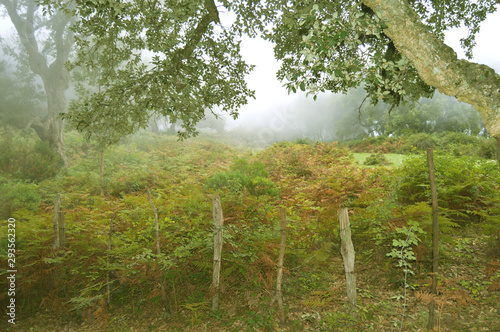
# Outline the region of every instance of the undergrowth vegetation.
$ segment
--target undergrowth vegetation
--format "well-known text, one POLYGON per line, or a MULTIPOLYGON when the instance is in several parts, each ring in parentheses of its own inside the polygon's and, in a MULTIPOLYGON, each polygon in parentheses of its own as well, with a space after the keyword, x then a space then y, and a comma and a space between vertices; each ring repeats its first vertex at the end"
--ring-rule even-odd
POLYGON ((391 137, 380 136, 378 137, 368 137, 360 140, 349 141, 342 143, 355 152, 378 152, 387 153, 416 154, 424 152, 429 148, 433 148, 445 153, 455 156, 470 156, 488 159, 496 159, 496 142, 494 138, 488 138, 468 135, 464 133, 454 132, 446 132, 448 133, 432 134, 422 133, 412 134, 407 136, 391 137))
MULTIPOLYGON (((402 309, 402 288, 406 286, 401 260, 410 271, 407 282, 409 307, 404 323, 408 330, 423 328, 427 321, 428 286, 430 278, 432 223, 426 159, 416 142, 389 143, 401 150, 386 147, 389 138, 371 152, 412 151, 400 167, 366 167, 355 162, 351 149, 333 143, 281 142, 255 153, 228 146, 210 138, 199 138, 181 142, 172 137, 141 133, 105 152, 103 182, 99 181, 99 154, 75 133, 69 133, 67 141, 71 155, 69 166, 55 175, 49 164, 45 176, 25 178, 5 160, 1 165, 3 172, 0 182, 3 216, 17 219, 17 247, 19 323, 36 324, 37 312, 49 311, 60 326, 75 324, 77 330, 99 330, 122 331, 124 324, 142 330, 272 331, 278 328, 278 312, 270 303, 276 281, 276 268, 280 239, 279 207, 286 209, 288 227, 283 291, 288 319, 286 326, 289 331, 318 330, 389 330, 399 325, 402 309), (344 273, 339 252, 340 241, 337 212, 340 207, 349 207, 355 249, 358 284, 358 318, 354 320, 346 315, 344 273), (213 314, 210 310, 213 245, 212 193, 221 195, 224 217, 221 309, 213 314), (53 250, 52 219, 56 194, 62 194, 61 206, 66 216, 66 244, 64 248, 53 250), (159 215, 161 254, 156 254, 154 214, 146 191, 148 187, 159 215)), ((442 149, 435 156, 440 212, 442 264, 440 278, 440 325, 448 329, 461 330, 494 328, 498 322, 500 275, 488 262, 498 260, 500 213, 500 177, 497 163, 470 153, 456 153, 450 148, 442 149)), ((33 161, 17 159, 19 169, 33 161)), ((0 253, 3 261, 8 256, 3 242, 0 253)), ((375 165, 383 163, 382 155, 374 155, 375 165)), ((3 291, 0 298, 3 308, 8 298, 3 291)), ((1 288, 7 287, 3 276, 1 288)))

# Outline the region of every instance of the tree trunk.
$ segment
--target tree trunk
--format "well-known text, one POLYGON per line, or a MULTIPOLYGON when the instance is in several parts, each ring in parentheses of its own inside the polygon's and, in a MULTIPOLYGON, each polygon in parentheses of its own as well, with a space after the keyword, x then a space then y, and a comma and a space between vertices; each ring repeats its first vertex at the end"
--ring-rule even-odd
POLYGON ((66 113, 66 91, 69 85, 70 77, 69 73, 64 67, 60 68, 54 68, 58 66, 51 66, 49 76, 47 79, 43 79, 47 98, 47 107, 48 111, 47 122, 47 128, 48 128, 46 141, 56 150, 63 160, 65 166, 67 166, 66 150, 65 147, 63 134, 64 128, 64 122, 60 117, 61 114, 66 113))
POLYGON ((66 151, 63 136, 64 124, 63 120, 56 117, 50 114, 49 114, 42 118, 34 119, 31 124, 31 126, 35 131, 41 140, 49 143, 52 148, 57 152, 66 167, 67 165, 66 151))
POLYGON ((488 131, 500 143, 500 76, 491 68, 485 65, 478 64, 463 60, 458 60, 455 52, 428 29, 421 21, 419 17, 406 0, 363 0, 363 3, 370 7, 387 27, 384 29, 384 33, 391 39, 400 53, 407 57, 414 66, 425 83, 437 88, 440 92, 457 98, 459 101, 471 104, 480 114, 488 131))
POLYGON ((160 133, 160 131, 157 123, 155 118, 150 118, 149 122, 149 126, 148 127, 153 133, 158 134, 160 133))
POLYGON ((41 140, 48 142, 58 152, 66 167, 67 163, 63 134, 64 123, 58 116, 66 111, 66 99, 65 92, 69 85, 70 77, 69 73, 65 66, 74 41, 73 33, 68 27, 76 20, 59 11, 50 17, 50 23, 39 24, 40 17, 38 16, 39 6, 35 1, 28 2, 24 8, 18 8, 17 2, 9 0, 0 0, 0 4, 4 5, 11 20, 15 27, 21 42, 28 56, 30 69, 42 79, 47 100, 47 108, 48 114, 43 118, 34 119, 31 125, 37 133, 41 140), (43 45, 47 41, 55 50, 55 59, 49 66, 47 56, 40 51, 39 43, 43 45), (51 28, 51 38, 42 41, 38 40, 37 29, 44 25, 51 28), (19 12, 25 12, 21 16, 19 12), (38 26, 34 25, 36 21, 38 26))

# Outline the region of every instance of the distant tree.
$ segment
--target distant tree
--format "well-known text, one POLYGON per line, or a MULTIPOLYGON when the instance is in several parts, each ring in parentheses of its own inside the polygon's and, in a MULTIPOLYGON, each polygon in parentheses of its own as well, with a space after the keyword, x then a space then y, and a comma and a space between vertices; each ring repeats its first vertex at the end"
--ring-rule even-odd
POLYGON ((358 138, 365 136, 399 136, 418 133, 428 133, 459 132, 475 136, 480 135, 488 136, 488 133, 480 116, 471 105, 459 102, 454 98, 439 93, 435 94, 433 98, 427 99, 422 98, 419 102, 409 103, 395 107, 389 113, 390 105, 383 103, 374 104, 365 103, 360 107, 361 102, 366 94, 362 89, 358 88, 350 92, 340 99, 340 107, 346 111, 334 122, 339 139, 344 140, 358 138))
POLYGON ((205 110, 205 117, 198 123, 197 127, 201 129, 202 128, 206 128, 214 130, 218 133, 222 133, 225 131, 225 127, 226 123, 225 118, 220 114, 215 113, 209 110, 205 110))
POLYGON ((31 122, 31 126, 42 140, 48 142, 56 150, 66 164, 66 158, 63 134, 63 122, 59 115, 66 112, 66 99, 65 92, 69 85, 70 75, 64 64, 68 61, 71 49, 74 41, 73 34, 69 27, 75 19, 61 12, 55 12, 51 15, 47 14, 46 9, 34 0, 0 0, 1 4, 14 25, 22 45, 29 59, 28 63, 32 71, 41 78, 46 96, 47 104, 47 114, 42 117, 34 117, 31 122))
POLYGON ((402 106, 395 109, 389 114, 384 114, 385 122, 383 133, 385 135, 398 135, 418 133, 427 133, 460 132, 476 136, 480 134, 485 134, 486 130, 478 112, 474 110, 472 106, 467 104, 458 102, 456 99, 440 94, 436 94, 435 98, 419 101, 421 103, 402 106))
POLYGON ((334 124, 337 136, 339 140, 344 140, 355 139, 367 136, 372 136, 383 135, 386 120, 387 110, 387 105, 382 103, 375 105, 365 102, 368 94, 361 88, 351 89, 351 90, 339 99, 339 107, 343 111, 336 120, 334 124))

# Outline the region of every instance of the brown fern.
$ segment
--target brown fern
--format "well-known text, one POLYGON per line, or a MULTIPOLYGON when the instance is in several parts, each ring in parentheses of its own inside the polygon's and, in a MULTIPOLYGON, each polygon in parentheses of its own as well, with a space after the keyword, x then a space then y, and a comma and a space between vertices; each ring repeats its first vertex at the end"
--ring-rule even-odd
POLYGON ((107 326, 109 322, 109 314, 107 308, 106 302, 104 298, 102 298, 99 302, 97 309, 93 312, 93 316, 95 320, 96 324, 98 324, 100 328, 104 330, 107 326))

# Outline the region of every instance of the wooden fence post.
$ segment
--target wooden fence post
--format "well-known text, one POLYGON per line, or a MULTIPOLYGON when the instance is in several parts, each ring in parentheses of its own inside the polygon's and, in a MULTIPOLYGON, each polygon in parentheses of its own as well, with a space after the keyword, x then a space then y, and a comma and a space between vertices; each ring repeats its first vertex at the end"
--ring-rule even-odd
POLYGON ((118 205, 118 201, 117 200, 113 215, 112 216, 109 221, 108 245, 108 247, 106 259, 106 269, 107 267, 106 281, 107 303, 109 307, 111 303, 110 275, 110 271, 109 267, 110 261, 110 256, 112 245, 113 224, 113 220, 115 219, 117 212, 118 205))
POLYGON ((271 306, 277 299, 279 308, 281 321, 283 323, 285 323, 285 316, 283 304, 282 291, 281 289, 283 273, 284 258, 286 243, 286 213, 285 208, 281 207, 280 209, 281 225, 281 239, 280 248, 277 267, 277 278, 275 294, 271 302, 271 306))
POLYGON ((104 174, 104 148, 101 148, 103 149, 99 151, 100 163, 99 183, 100 193, 101 197, 105 196, 104 195, 104 178, 103 180, 104 174))
POLYGON ((58 214, 59 230, 59 246, 62 247, 65 245, 66 238, 65 235, 65 213, 61 211, 60 210, 58 214))
POLYGON ((59 214, 61 202, 61 199, 60 194, 57 194, 56 200, 54 208, 53 225, 54 235, 54 239, 53 248, 59 248, 60 243, 58 226, 59 222, 59 214))
POLYGON ((212 290, 214 293, 212 300, 212 311, 217 311, 219 303, 219 290, 221 262, 221 258, 223 239, 222 235, 223 229, 223 215, 220 198, 218 195, 213 195, 212 199, 213 203, 214 232, 214 250, 213 271, 212 290))
MULTIPOLYGON (((427 150, 427 157, 429 173, 430 184, 431 190, 432 208, 433 222, 433 263, 432 282, 430 291, 433 295, 437 293, 437 278, 439 263, 439 249, 438 245, 439 241, 439 234, 438 211, 437 191, 435 177, 435 170, 433 158, 433 151, 430 147, 427 150)), ((432 330, 434 326, 435 300, 432 300, 429 305, 429 319, 427 329, 432 330)))
POLYGON ((351 237, 351 231, 349 223, 348 210, 347 208, 341 208, 338 213, 340 224, 341 252, 343 259, 346 277, 347 297, 348 301, 349 313, 354 319, 356 316, 356 282, 354 265, 355 259, 355 253, 351 237))
POLYGON ((155 219, 156 237, 156 247, 157 255, 160 255, 161 251, 160 248, 159 229, 158 215, 157 210, 152 199, 149 188, 147 188, 147 190, 148 198, 152 207, 154 214, 155 219))

